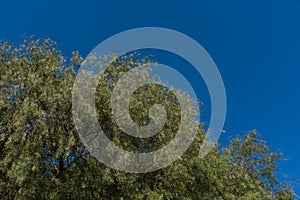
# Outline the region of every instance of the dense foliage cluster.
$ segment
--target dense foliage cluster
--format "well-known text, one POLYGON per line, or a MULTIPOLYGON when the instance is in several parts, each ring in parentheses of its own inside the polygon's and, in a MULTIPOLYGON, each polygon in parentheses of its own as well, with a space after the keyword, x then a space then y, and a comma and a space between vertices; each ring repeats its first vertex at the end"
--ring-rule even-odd
MULTIPOLYGON (((203 140, 205 132, 200 125, 194 142, 185 154, 170 166, 157 171, 141 174, 132 174, 114 170, 103 165, 90 155, 81 142, 74 125, 72 117, 72 89, 76 76, 75 68, 79 66, 82 60, 77 51, 72 53, 72 57, 68 63, 65 58, 57 48, 55 43, 49 39, 41 40, 28 39, 18 46, 13 46, 5 41, 1 41, 0 46, 0 199, 176 199, 205 199, 209 200, 218 199, 230 200, 239 199, 271 199, 280 199, 285 200, 296 199, 289 185, 280 182, 275 178, 276 161, 281 155, 271 152, 269 146, 257 138, 255 130, 242 138, 233 139, 228 148, 216 148, 203 159, 198 158, 199 146, 203 140)), ((99 121, 108 137, 118 145, 127 150, 141 152, 148 152, 157 149, 174 137, 180 118, 180 110, 173 94, 156 85, 149 85, 136 91, 132 99, 131 108, 132 116, 136 123, 143 125, 148 123, 148 110, 151 105, 169 100, 165 106, 169 117, 166 125, 162 132, 153 137, 143 140, 129 136, 119 130, 113 119, 108 105, 113 85, 123 73, 135 66, 136 60, 129 58, 118 60, 107 69, 106 74, 107 78, 100 81, 97 90, 96 101, 99 121)))

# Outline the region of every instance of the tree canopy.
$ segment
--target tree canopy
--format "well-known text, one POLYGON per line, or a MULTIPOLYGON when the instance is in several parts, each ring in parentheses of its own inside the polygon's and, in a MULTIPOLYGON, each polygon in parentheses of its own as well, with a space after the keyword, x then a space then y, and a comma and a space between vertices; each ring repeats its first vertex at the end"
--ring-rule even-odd
MULTIPOLYGON (((1 199, 209 199, 246 199, 278 199, 287 200, 296 198, 289 184, 278 181, 276 176, 277 161, 282 155, 272 151, 264 141, 260 140, 256 131, 252 131, 247 135, 233 139, 228 147, 216 147, 204 158, 198 158, 199 146, 203 141, 205 132, 200 124, 194 141, 186 153, 171 165, 157 171, 139 174, 121 172, 110 168, 101 163, 92 156, 82 143, 74 124, 72 114, 72 90, 76 75, 76 70, 80 65, 82 59, 78 52, 74 51, 69 62, 51 39, 35 40, 29 37, 17 47, 6 41, 0 41, 0 184, 0 193, 1 199)), ((149 123, 149 106, 167 100, 165 105, 168 115, 167 124, 161 132, 155 136, 143 140, 129 136, 119 130, 112 117, 109 105, 113 86, 124 73, 141 62, 148 62, 146 58, 138 59, 134 56, 117 59, 106 71, 107 79, 100 80, 97 88, 96 99, 97 117, 107 137, 116 144, 125 149, 137 152, 149 152, 159 148, 175 136, 180 118, 180 109, 174 95, 158 85, 149 85, 139 89, 133 95, 130 106, 131 115, 135 122, 142 125, 149 123)))

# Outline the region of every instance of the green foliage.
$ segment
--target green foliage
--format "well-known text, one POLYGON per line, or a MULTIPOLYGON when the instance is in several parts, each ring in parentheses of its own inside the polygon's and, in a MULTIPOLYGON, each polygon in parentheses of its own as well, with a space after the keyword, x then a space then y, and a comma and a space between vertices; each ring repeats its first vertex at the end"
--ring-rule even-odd
MULTIPOLYGON (((82 59, 77 52, 73 52, 71 60, 67 62, 52 40, 46 39, 41 41, 30 38, 16 48, 6 41, 1 41, 0 46, 0 177, 0 194, 2 199, 209 199, 242 199, 246 200, 255 199, 295 199, 295 195, 289 186, 278 181, 275 177, 276 161, 281 155, 271 152, 268 145, 257 138, 257 132, 252 132, 244 137, 233 140, 230 146, 221 150, 214 149, 205 159, 198 159, 199 145, 203 140, 205 134, 200 124, 195 141, 184 155, 170 166, 154 172, 141 174, 133 174, 117 171, 105 166, 88 154, 77 133, 72 118, 72 89, 76 76, 74 68, 79 66, 82 59)), ((134 93, 130 109, 135 122, 145 126, 149 121, 148 116, 149 106, 167 100, 172 100, 165 105, 168 115, 168 121, 162 132, 148 139, 142 140, 129 136, 119 130, 112 118, 109 103, 111 88, 121 75, 140 62, 147 63, 148 59, 134 60, 132 56, 119 59, 106 70, 106 76, 111 78, 101 80, 97 88, 96 103, 98 114, 98 119, 108 137, 118 145, 127 150, 141 152, 145 151, 149 152, 157 149, 174 137, 180 120, 180 110, 173 94, 156 85, 145 86, 134 93)))

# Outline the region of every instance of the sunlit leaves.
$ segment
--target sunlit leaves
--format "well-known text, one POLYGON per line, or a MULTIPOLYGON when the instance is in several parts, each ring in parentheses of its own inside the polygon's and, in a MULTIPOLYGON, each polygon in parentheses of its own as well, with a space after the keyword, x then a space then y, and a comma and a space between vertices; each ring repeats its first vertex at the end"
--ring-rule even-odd
MULTIPOLYGON (((78 52, 74 51, 69 63, 57 48, 55 42, 49 39, 39 40, 28 38, 18 46, 14 46, 6 41, 0 41, 0 173, 0 193, 1 199, 174 199, 252 199, 282 199, 286 200, 295 198, 289 187, 278 182, 275 178, 274 170, 277 165, 276 161, 279 155, 270 151, 269 147, 256 137, 256 132, 252 132, 243 138, 238 138, 232 141, 231 145, 221 153, 215 148, 204 160, 198 157, 199 145, 203 140, 205 133, 200 124, 195 141, 184 155, 169 167, 154 172, 142 174, 131 174, 113 170, 103 165, 89 154, 82 144, 74 126, 71 109, 72 105, 72 90, 75 79, 75 71, 79 66, 82 59, 78 52)), ((152 138, 142 140, 127 136, 118 129, 111 116, 111 110, 109 106, 111 93, 116 81, 127 71, 138 64, 150 62, 148 57, 135 60, 139 56, 135 54, 119 58, 105 73, 106 78, 100 81, 97 88, 96 103, 98 120, 109 137, 118 145, 132 151, 151 151, 161 147, 174 137, 180 117, 178 104, 172 93, 166 92, 163 88, 152 85, 146 86, 137 91, 132 98, 130 106, 132 117, 136 123, 143 125, 148 123, 149 107, 164 100, 171 100, 165 106, 168 111, 168 119, 164 131, 152 138)), ((87 114, 92 111, 87 109, 87 114)))

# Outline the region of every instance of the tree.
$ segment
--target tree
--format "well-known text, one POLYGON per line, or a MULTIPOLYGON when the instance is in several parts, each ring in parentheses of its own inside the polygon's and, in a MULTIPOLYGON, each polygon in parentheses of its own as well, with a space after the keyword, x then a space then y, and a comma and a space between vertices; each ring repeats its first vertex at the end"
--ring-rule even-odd
MULTIPOLYGON (((258 139, 256 132, 252 132, 244 137, 235 139, 228 148, 214 149, 203 159, 198 158, 199 146, 203 140, 205 133, 200 124, 195 140, 185 154, 170 166, 157 171, 140 174, 125 173, 107 167, 91 156, 81 141, 75 128, 72 116, 72 90, 76 75, 75 69, 79 66, 82 60, 78 52, 73 52, 69 63, 57 48, 55 43, 51 39, 37 40, 30 38, 18 46, 14 46, 6 41, 1 41, 0 48, 0 146, 0 194, 3 199, 286 199, 295 199, 295 195, 288 184, 278 182, 275 176, 276 161, 280 154, 272 153, 266 143, 258 139)), ((166 128, 158 135, 144 140, 131 137, 120 131, 111 116, 111 111, 108 107, 112 87, 122 74, 141 62, 148 63, 147 59, 136 59, 136 55, 117 59, 106 71, 106 79, 101 80, 97 88, 97 101, 98 120, 110 139, 123 148, 133 151, 142 152, 155 150, 174 137, 177 127, 176 123, 180 120, 180 112, 177 101, 172 93, 157 85, 146 86, 135 92, 131 105, 132 116, 137 124, 149 124, 148 113, 149 107, 164 100, 170 101, 165 105, 169 118, 166 123, 175 124, 166 128), (151 100, 146 102, 140 101, 146 98, 151 100)))

